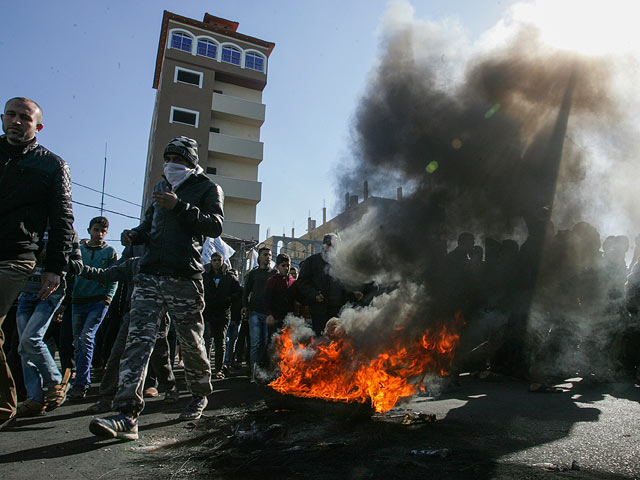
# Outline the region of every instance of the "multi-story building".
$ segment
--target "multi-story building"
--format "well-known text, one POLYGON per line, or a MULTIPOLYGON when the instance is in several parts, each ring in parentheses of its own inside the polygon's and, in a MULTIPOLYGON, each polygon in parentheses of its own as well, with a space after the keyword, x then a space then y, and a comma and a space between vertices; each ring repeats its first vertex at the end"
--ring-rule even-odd
POLYGON ((260 128, 265 119, 265 106, 262 102, 262 93, 267 83, 268 59, 276 44, 236 32, 239 23, 207 14, 199 21, 165 11, 162 22, 153 87, 157 90, 149 142, 144 188, 143 209, 149 205, 154 184, 160 180, 163 170, 163 152, 166 145, 172 138, 183 135, 194 139, 199 143, 200 164, 210 178, 222 187, 225 193, 225 212, 224 233, 227 237, 253 241, 258 241, 259 226, 256 222, 256 208, 261 198, 261 184, 258 180, 258 168, 263 158, 263 144, 260 140, 260 128))

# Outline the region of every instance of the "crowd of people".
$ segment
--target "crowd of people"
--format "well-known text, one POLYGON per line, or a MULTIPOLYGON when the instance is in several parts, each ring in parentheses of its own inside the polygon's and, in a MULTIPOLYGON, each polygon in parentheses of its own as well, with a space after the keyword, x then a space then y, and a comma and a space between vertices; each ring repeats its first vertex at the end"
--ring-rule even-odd
MULTIPOLYGON (((203 266, 201 253, 204 240, 222 235, 224 192, 204 174, 199 162, 197 142, 184 136, 171 140, 164 150, 164 177, 154 188, 152 202, 138 226, 121 232, 122 258, 104 241, 110 224, 102 215, 89 221, 87 239, 80 241, 73 225, 69 166, 60 158, 36 142, 36 135, 43 127, 41 107, 31 99, 19 97, 7 101, 2 118, 4 135, 0 137, 0 292, 0 327, 15 303, 15 330, 6 345, 0 328, 0 419, 44 415, 64 402, 85 400, 92 383, 92 372, 101 371, 99 400, 88 408, 94 414, 116 413, 92 419, 88 429, 97 436, 138 439, 138 419, 148 397, 164 392, 164 402, 175 403, 180 399, 174 369, 179 362, 184 368, 187 389, 191 397, 179 417, 186 421, 200 418, 213 390, 212 380, 242 371, 254 381, 263 367, 267 367, 269 342, 288 314, 307 318, 317 337, 323 335, 327 323, 346 303, 363 304, 363 292, 350 289, 328 273, 327 252, 338 244, 334 233, 323 237, 323 251, 306 259, 297 271, 285 253, 274 256, 268 247, 258 249, 258 266, 246 274, 242 282, 219 251, 203 266), (18 362, 6 361, 5 350, 18 362)), ((567 332, 572 317, 607 318, 613 325, 599 349, 620 365, 633 366, 640 363, 628 334, 640 304, 640 273, 634 252, 631 272, 625 263, 630 241, 625 237, 608 237, 602 245, 597 230, 584 222, 556 233, 549 224, 522 244, 485 238, 483 249, 469 232, 459 235, 457 247, 436 259, 426 282, 447 313, 462 312, 465 322, 456 370, 492 370, 525 377, 544 385, 551 373, 548 360, 558 353, 556 331, 567 332), (542 310, 547 333, 531 341, 531 320, 537 310, 542 310)), ((591 340, 588 334, 575 332, 564 335, 576 344, 591 340)), ((590 335, 605 335, 594 327, 590 335)))
MULTIPOLYGON (((197 142, 187 137, 174 138, 164 149, 164 177, 154 188, 152 202, 138 226, 122 232, 123 258, 105 240, 110 224, 102 215, 89 221, 88 238, 80 241, 74 228, 69 169, 64 160, 37 143, 36 135, 43 127, 41 107, 31 99, 19 97, 7 101, 2 118, 4 135, 0 137, 0 189, 5 201, 0 209, 0 326, 9 331, 11 324, 3 325, 12 306, 16 303, 14 331, 8 344, 0 339, 0 421, 19 416, 45 415, 66 401, 84 401, 92 383, 92 372, 102 371, 98 401, 88 408, 93 413, 118 413, 93 419, 88 428, 97 436, 136 439, 139 416, 144 407, 144 396, 155 396, 163 389, 167 403, 180 399, 173 370, 177 357, 184 368, 187 389, 192 396, 180 416, 182 420, 199 419, 213 390, 212 379, 221 379, 248 357, 245 368, 254 381, 259 367, 266 365, 270 334, 281 326, 285 316, 301 306, 295 299, 314 306, 310 315, 318 335, 346 297, 343 287, 328 276, 321 254, 306 261, 298 279, 287 254, 277 255, 273 270, 271 250, 260 248, 257 267, 247 274, 241 287, 237 272, 227 267, 221 254, 215 251, 205 267, 201 255, 204 239, 217 237, 222 233, 224 193, 204 174, 199 162, 197 142), (19 362, 8 363, 4 349, 19 362), (59 365, 54 360, 57 350, 59 365)), ((331 248, 333 236, 325 237, 325 248, 331 248)))

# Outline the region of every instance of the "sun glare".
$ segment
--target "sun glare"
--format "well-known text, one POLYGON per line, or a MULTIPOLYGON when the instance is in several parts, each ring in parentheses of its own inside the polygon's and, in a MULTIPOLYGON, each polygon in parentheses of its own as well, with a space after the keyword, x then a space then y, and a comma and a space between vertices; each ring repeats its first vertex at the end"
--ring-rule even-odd
POLYGON ((538 0, 537 2, 517 4, 513 9, 514 20, 524 23, 533 23, 540 28, 543 42, 559 49, 575 51, 587 55, 603 55, 611 53, 632 53, 637 54, 640 50, 640 33, 636 13, 640 11, 640 3, 632 0, 538 0))

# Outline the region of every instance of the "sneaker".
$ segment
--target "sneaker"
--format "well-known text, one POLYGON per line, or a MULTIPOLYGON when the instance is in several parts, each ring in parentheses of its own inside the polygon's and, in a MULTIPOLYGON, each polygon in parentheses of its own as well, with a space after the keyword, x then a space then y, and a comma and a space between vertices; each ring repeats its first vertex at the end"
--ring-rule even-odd
POLYGON ((22 418, 23 417, 32 417, 45 415, 46 411, 46 407, 45 403, 41 402, 33 401, 28 399, 18 404, 16 413, 16 417, 22 418))
POLYGON ((176 403, 178 402, 180 398, 180 394, 177 388, 174 388, 171 390, 166 391, 164 399, 164 402, 169 403, 176 403))
POLYGON ((117 438, 131 440, 138 440, 138 424, 137 419, 119 412, 119 414, 103 418, 97 418, 91 421, 89 428, 90 432, 97 436, 109 438, 117 438))
POLYGON ((44 403, 47 411, 51 411, 63 404, 66 399, 68 389, 69 385, 66 383, 60 383, 60 384, 51 386, 46 388, 44 396, 44 403))
POLYGON ((87 408, 87 411, 91 413, 106 413, 112 411, 112 402, 106 399, 100 399, 99 401, 92 405, 87 408))
POLYGON ((196 420, 201 418, 203 410, 205 409, 208 403, 207 397, 201 396, 193 396, 191 400, 179 417, 180 420, 196 420))
POLYGON ((156 387, 149 387, 144 390, 143 395, 145 397, 158 397, 159 395, 159 393, 156 387))
POLYGON ((85 399, 90 386, 86 385, 84 386, 74 385, 69 392, 68 397, 71 401, 80 401, 85 399))

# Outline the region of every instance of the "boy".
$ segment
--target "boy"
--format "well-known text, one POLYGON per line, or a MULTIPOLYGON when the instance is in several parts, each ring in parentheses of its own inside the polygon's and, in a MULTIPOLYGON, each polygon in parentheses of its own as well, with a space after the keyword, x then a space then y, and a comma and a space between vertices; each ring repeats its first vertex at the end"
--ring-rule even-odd
POLYGON ((269 278, 266 283, 264 297, 267 314, 266 323, 269 328, 270 335, 277 329, 282 328, 284 319, 287 314, 294 312, 294 301, 291 287, 296 281, 290 273, 290 259, 288 255, 280 253, 276 258, 276 265, 277 273, 269 278))
MULTIPOLYGON (((71 400, 80 400, 85 398, 91 382, 90 373, 96 332, 105 316, 117 287, 117 281, 104 284, 78 277, 75 283, 72 296, 72 323, 74 342, 76 370, 76 376, 73 388, 68 395, 71 400)), ((88 230, 90 237, 89 241, 83 243, 80 247, 82 254, 83 264, 90 267, 109 268, 117 259, 117 254, 114 248, 103 241, 108 231, 109 223, 105 217, 100 216, 93 218, 90 222, 88 230)))

